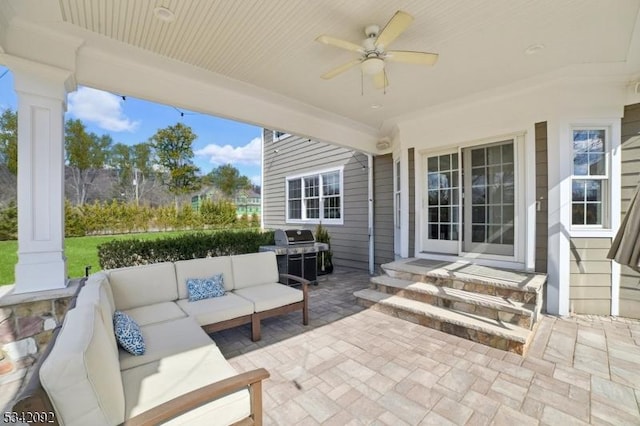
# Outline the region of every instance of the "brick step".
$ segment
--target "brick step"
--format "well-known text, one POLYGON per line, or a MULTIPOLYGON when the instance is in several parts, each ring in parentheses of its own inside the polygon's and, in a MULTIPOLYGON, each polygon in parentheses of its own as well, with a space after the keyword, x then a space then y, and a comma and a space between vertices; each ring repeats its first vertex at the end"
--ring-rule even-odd
POLYGON ((390 294, 438 306, 444 308, 454 309, 458 311, 475 314, 487 318, 515 324, 521 327, 531 329, 533 324, 535 305, 510 300, 503 297, 470 292, 453 288, 438 286, 433 284, 406 280, 383 275, 371 278, 371 289, 384 293, 390 294))
POLYGON ((540 306, 542 302, 541 297, 543 287, 546 282, 546 275, 522 272, 461 262, 452 262, 412 258, 410 259, 403 259, 382 265, 382 269, 391 277, 414 282, 424 282, 439 286, 505 298, 513 301, 540 306))
POLYGON ((370 289, 363 289, 354 293, 360 305, 369 308, 409 321, 499 349, 508 351, 523 355, 533 333, 528 329, 513 324, 486 318, 478 315, 435 306, 430 304, 385 293, 370 289))

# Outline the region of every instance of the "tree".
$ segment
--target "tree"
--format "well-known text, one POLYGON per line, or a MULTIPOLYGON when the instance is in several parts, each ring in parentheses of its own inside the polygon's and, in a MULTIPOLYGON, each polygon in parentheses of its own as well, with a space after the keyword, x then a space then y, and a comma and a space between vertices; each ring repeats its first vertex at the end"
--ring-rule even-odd
POLYGON ((72 182, 71 185, 75 191, 76 205, 83 205, 87 197, 87 190, 107 161, 112 141, 111 137, 108 135, 99 136, 93 133, 87 133, 85 126, 80 120, 75 120, 71 119, 66 122, 65 131, 65 143, 66 161, 71 173, 72 182))
POLYGON ((0 116, 0 160, 8 169, 13 175, 17 175, 17 112, 13 111, 9 109, 5 109, 0 116))
POLYGON ((161 129, 151 138, 150 143, 155 153, 157 163, 161 170, 164 179, 164 183, 169 191, 174 194, 176 206, 176 210, 178 210, 178 196, 199 189, 201 184, 198 174, 199 170, 192 162, 193 155, 192 144, 197 136, 192 132, 191 128, 181 123, 177 123, 176 125, 161 129))
POLYGON ((221 190, 224 195, 229 199, 233 196, 236 191, 251 189, 252 185, 249 178, 240 174, 239 170, 230 164, 226 164, 213 169, 207 176, 207 180, 212 184, 221 190))

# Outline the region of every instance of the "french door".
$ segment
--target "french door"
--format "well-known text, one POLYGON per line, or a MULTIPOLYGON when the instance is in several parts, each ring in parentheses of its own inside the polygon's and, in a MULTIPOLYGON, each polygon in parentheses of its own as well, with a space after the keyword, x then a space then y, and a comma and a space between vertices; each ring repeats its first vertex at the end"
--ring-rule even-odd
POLYGON ((423 199, 423 252, 431 252, 447 254, 458 254, 471 253, 504 256, 514 256, 515 239, 516 193, 516 169, 513 138, 508 140, 423 157, 423 168, 426 172, 423 199))

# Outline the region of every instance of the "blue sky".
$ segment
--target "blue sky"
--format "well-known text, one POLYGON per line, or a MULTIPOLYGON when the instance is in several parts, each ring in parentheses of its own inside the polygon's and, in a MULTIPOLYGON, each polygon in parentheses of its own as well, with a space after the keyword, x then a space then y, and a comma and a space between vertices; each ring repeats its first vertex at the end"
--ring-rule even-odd
MULTIPOLYGON (((125 93, 117 95, 85 87, 80 87, 77 91, 69 94, 66 118, 77 118, 84 122, 88 131, 101 135, 110 134, 115 144, 119 142, 129 145, 147 141, 159 129, 181 122, 191 127, 197 137, 193 145, 195 163, 204 175, 217 166, 230 163, 239 169, 240 173, 248 177, 256 184, 260 183, 261 128, 225 119, 184 110, 178 110, 172 106, 154 103, 130 97, 125 93), (120 95, 127 96, 124 101, 120 95)), ((17 108, 17 101, 11 72, 7 72, 0 80, 0 110, 17 108)), ((8 70, 0 66, 0 76, 8 70)))

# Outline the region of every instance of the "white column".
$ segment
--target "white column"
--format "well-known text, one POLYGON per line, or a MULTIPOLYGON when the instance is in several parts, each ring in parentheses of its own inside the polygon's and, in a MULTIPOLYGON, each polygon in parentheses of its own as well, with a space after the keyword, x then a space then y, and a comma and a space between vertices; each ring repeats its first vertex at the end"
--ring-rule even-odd
POLYGON ((68 71, 20 60, 12 66, 18 100, 18 261, 15 269, 15 293, 23 293, 64 288, 67 284, 66 259, 64 255, 64 114, 66 107, 66 96, 68 89, 73 88, 72 74, 68 71))

